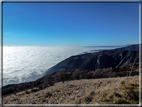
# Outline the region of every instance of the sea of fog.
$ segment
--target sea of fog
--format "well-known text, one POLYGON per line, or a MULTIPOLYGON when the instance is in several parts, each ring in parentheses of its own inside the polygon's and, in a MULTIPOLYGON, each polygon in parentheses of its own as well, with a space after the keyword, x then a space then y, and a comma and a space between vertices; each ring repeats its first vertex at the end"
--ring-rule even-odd
MULTIPOLYGON (((3 50, 3 86, 10 84, 13 84, 27 82, 35 80, 43 76, 44 76, 45 72, 51 67, 55 65, 61 61, 73 55, 83 54, 85 52, 91 52, 98 51, 98 49, 104 49, 103 47, 95 47, 97 48, 91 47, 59 47, 61 46, 53 47, 40 47, 36 46, 32 47, 30 46, 22 47, 24 46, 10 47, 5 47, 4 45, 3 50)), ((105 49, 108 49, 106 46, 105 49)))

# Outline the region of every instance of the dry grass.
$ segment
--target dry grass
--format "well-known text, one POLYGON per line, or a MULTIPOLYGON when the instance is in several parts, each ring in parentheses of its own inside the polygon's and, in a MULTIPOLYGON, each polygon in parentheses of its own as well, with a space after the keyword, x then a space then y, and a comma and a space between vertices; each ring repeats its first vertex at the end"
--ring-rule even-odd
POLYGON ((139 72, 140 70, 141 69, 136 69, 135 72, 139 72))
POLYGON ((3 104, 124 104, 122 103, 129 104, 138 104, 139 98, 139 78, 138 76, 134 76, 127 79, 127 77, 123 77, 100 79, 87 79, 68 81, 63 82, 65 83, 60 82, 56 83, 52 86, 51 86, 39 91, 34 91, 30 89, 29 90, 20 92, 15 95, 16 94, 12 94, 8 96, 3 97, 3 104))

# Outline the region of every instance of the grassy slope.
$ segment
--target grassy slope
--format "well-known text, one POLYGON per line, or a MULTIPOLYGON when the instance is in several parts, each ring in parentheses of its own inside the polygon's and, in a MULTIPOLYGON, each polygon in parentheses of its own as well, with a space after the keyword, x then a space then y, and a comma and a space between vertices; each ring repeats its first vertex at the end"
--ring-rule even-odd
MULTIPOLYGON (((16 93, 30 89, 37 88, 37 90, 41 90, 47 87, 49 87, 53 85, 55 83, 63 81, 77 80, 84 79, 90 79, 105 78, 116 77, 120 77, 127 76, 131 74, 131 76, 138 75, 139 75, 138 63, 133 66, 133 72, 131 73, 130 74, 131 70, 132 64, 129 65, 128 65, 112 68, 111 66, 110 68, 96 69, 95 71, 87 70, 74 69, 72 70, 61 70, 51 74, 45 76, 35 81, 30 82, 26 83, 14 84, 6 86, 4 86, 2 90, 3 96, 13 94, 11 93, 16 93)), ((35 91, 34 89, 33 91, 35 91)))
POLYGON ((128 103, 134 104, 138 104, 139 102, 139 77, 137 76, 133 76, 128 79, 127 77, 122 77, 98 79, 85 79, 68 81, 55 83, 54 85, 38 91, 34 92, 30 89, 26 91, 22 91, 18 93, 9 95, 3 97, 3 103, 6 104, 108 104, 112 103, 119 104, 130 104, 128 103))

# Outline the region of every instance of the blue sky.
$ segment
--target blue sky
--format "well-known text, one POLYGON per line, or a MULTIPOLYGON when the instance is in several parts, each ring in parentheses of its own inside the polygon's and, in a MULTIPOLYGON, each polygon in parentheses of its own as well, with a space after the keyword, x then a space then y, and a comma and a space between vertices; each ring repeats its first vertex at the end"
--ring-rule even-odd
POLYGON ((139 3, 3 3, 3 45, 6 46, 84 46, 105 45, 119 45, 132 44, 139 43, 139 3))

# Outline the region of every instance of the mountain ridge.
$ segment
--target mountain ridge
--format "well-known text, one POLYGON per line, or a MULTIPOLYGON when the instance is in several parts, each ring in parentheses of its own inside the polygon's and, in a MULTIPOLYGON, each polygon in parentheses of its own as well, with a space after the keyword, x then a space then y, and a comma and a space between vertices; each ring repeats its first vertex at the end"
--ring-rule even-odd
POLYGON ((36 81, 29 82, 27 83, 13 84, 2 87, 3 88, 2 92, 4 96, 5 95, 11 93, 20 92, 18 91, 24 90, 35 87, 37 87, 40 89, 51 86, 55 83, 60 81, 64 81, 77 79, 81 79, 86 78, 86 79, 95 78, 104 78, 120 76, 124 76, 128 75, 128 74, 131 70, 132 65, 134 64, 135 68, 136 71, 131 74, 132 75, 137 75, 139 74, 138 69, 139 55, 139 51, 123 50, 119 51, 107 50, 103 50, 103 51, 91 53, 87 53, 85 54, 72 56, 62 61, 56 65, 52 67, 48 70, 48 73, 46 72, 45 76, 36 80, 36 81), (129 72, 125 72, 128 71, 130 71, 129 72))
POLYGON ((112 67, 119 66, 127 63, 129 64, 134 62, 133 58, 134 59, 138 62, 139 52, 139 44, 133 44, 128 46, 119 48, 107 50, 103 50, 98 52, 88 53, 72 56, 64 60, 52 67, 46 71, 45 75, 48 74, 58 71, 61 69, 69 70, 70 69, 89 69, 93 70, 101 68, 112 67), (130 59, 130 60, 127 59, 131 58, 130 59), (103 64, 102 62, 103 60, 103 64), (111 64, 108 64, 109 63, 111 64), (93 67, 95 68, 92 68, 93 67))
POLYGON ((137 63, 139 60, 139 52, 137 51, 115 51, 109 50, 105 50, 103 51, 92 53, 88 53, 80 55, 72 56, 62 61, 56 65, 47 70, 47 73, 46 71, 45 75, 48 74, 58 71, 62 69, 68 70, 71 69, 80 69, 85 70, 90 69, 88 70, 93 70, 101 68, 114 67, 118 66, 132 63, 136 60, 137 63))

